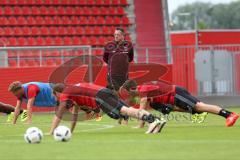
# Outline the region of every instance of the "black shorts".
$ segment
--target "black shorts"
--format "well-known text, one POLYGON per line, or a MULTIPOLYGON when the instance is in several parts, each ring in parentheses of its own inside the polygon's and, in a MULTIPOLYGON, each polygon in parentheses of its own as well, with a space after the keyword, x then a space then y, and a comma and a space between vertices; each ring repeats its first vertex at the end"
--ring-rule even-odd
POLYGON ((98 91, 98 93, 96 95, 96 102, 103 111, 104 113, 108 114, 111 118, 118 119, 121 117, 120 111, 123 106, 127 106, 123 101, 118 98, 118 96, 113 93, 113 91, 107 88, 105 88, 98 91))
POLYGON ((195 111, 195 107, 198 102, 200 102, 200 100, 199 100, 195 97, 190 94, 187 90, 181 87, 177 86, 176 87, 176 93, 174 99, 174 104, 178 107, 187 111, 193 114, 198 112, 195 111))

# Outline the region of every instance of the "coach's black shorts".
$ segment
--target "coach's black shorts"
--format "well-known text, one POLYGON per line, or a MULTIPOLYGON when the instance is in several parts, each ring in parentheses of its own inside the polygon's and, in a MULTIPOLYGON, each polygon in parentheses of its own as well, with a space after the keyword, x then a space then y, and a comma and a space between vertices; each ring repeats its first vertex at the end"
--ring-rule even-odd
POLYGON ((108 114, 111 118, 118 119, 121 117, 120 111, 123 106, 127 106, 124 102, 117 97, 118 96, 114 94, 113 91, 107 88, 103 88, 105 89, 101 89, 96 95, 96 102, 100 107, 103 111, 104 113, 108 114))
POLYGON ((193 114, 198 112, 195 111, 195 107, 198 102, 200 102, 197 98, 193 96, 185 89, 181 87, 177 86, 176 87, 176 93, 174 98, 174 102, 176 106, 189 112, 193 114))

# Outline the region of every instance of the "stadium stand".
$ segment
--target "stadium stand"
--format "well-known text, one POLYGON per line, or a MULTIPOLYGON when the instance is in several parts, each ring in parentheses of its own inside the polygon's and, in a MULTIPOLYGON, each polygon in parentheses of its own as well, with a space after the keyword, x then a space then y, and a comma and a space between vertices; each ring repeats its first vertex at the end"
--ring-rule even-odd
MULTIPOLYGON (((71 45, 91 45, 94 47, 102 47, 111 37, 116 26, 121 26, 126 30, 131 25, 127 16, 124 10, 128 5, 127 0, 0 0, 0 41, 6 46, 48 46, 71 45)), ((35 66, 36 63, 25 61, 21 61, 19 66, 35 66)), ((9 66, 15 67, 17 63, 13 62, 16 57, 9 56, 9 66)), ((53 59, 43 63, 52 65, 53 59)), ((99 55, 100 51, 93 52, 99 55)), ((129 39, 129 36, 127 32, 127 39, 129 39)))

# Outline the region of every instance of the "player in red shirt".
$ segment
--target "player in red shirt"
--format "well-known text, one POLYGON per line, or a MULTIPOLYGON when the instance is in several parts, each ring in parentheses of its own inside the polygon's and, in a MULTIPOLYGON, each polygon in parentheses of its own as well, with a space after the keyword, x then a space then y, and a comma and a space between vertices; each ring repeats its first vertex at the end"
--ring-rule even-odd
POLYGON ((78 108, 82 109, 81 106, 87 106, 89 110, 95 111, 100 109, 110 117, 114 119, 119 119, 122 115, 126 115, 135 118, 140 119, 149 123, 150 123, 149 130, 145 133, 159 133, 166 121, 161 121, 145 110, 141 110, 130 107, 120 100, 117 95, 115 95, 113 91, 104 87, 88 83, 80 83, 80 86, 66 86, 63 84, 56 84, 53 88, 54 92, 60 103, 57 110, 54 118, 52 124, 50 131, 50 134, 52 134, 54 130, 59 124, 62 118, 64 113, 69 109, 73 107, 73 116, 72 120, 71 131, 73 132, 77 119, 78 108))
MULTIPOLYGON (((167 83, 163 81, 154 81, 146 83, 142 85, 137 86, 136 82, 132 80, 127 80, 124 84, 119 91, 120 98, 128 100, 138 96, 141 98, 140 103, 140 108, 143 109, 149 106, 156 110, 160 111, 164 114, 168 114, 172 111, 188 112, 192 114, 206 112, 222 116, 222 117, 226 118, 226 127, 232 127, 239 117, 239 115, 233 112, 224 109, 216 105, 212 105, 202 102, 195 97, 190 94, 187 90, 179 86, 174 85, 167 83)), ((144 124, 141 121, 139 127, 143 127, 144 124)))

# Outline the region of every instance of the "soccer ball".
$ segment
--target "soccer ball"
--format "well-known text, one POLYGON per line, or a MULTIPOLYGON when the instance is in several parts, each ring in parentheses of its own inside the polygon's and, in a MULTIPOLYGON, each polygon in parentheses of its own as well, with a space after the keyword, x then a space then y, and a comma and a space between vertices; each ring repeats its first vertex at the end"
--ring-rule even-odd
POLYGON ((70 129, 68 127, 64 126, 58 126, 54 131, 53 135, 55 140, 58 141, 66 142, 67 141, 70 139, 72 134, 71 133, 70 129))
POLYGON ((39 128, 35 127, 31 127, 27 129, 25 134, 24 135, 24 140, 28 143, 32 144, 33 143, 40 143, 43 137, 43 133, 42 132, 39 128))

